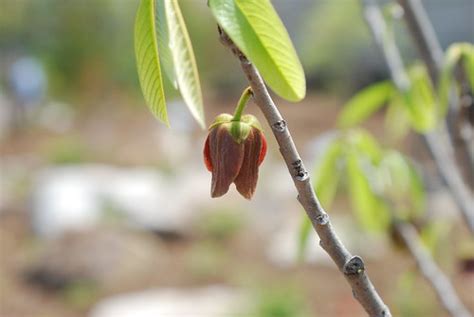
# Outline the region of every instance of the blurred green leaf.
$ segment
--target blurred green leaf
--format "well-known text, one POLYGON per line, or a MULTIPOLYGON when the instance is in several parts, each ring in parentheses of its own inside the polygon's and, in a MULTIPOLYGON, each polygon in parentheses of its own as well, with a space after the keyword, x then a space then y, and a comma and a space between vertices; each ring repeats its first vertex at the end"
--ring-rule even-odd
POLYGON ((383 152, 376 140, 371 134, 361 129, 352 130, 348 131, 347 136, 347 142, 355 149, 357 153, 363 153, 364 156, 370 160, 372 164, 378 164, 382 158, 383 152))
POLYGON ((309 237, 312 230, 312 224, 310 220, 307 216, 303 216, 301 221, 298 233, 297 257, 298 261, 303 261, 305 257, 304 254, 309 241, 309 237))
POLYGON ((202 95, 197 67, 191 43, 181 11, 178 4, 177 0, 164 0, 165 11, 169 34, 169 46, 174 64, 176 79, 181 94, 188 108, 193 116, 202 128, 205 128, 205 123, 203 107, 202 95))
POLYGON ((437 252, 442 242, 444 242, 447 235, 450 229, 450 222, 444 221, 433 221, 423 227, 420 232, 420 237, 423 243, 428 250, 433 254, 437 252))
POLYGON ((411 67, 408 73, 411 83, 410 90, 403 96, 407 107, 409 111, 409 114, 412 127, 417 131, 423 133, 433 129, 436 125, 439 117, 438 106, 438 100, 425 67, 421 65, 416 65, 411 67))
POLYGON ((384 197, 390 202, 393 211, 398 218, 408 221, 419 217, 425 210, 425 195, 422 180, 410 162, 400 153, 394 150, 390 150, 385 153, 380 165, 378 173, 382 179, 384 193, 384 197))
POLYGON ((406 108, 403 104, 403 101, 399 95, 400 94, 396 94, 392 97, 388 106, 387 111, 385 115, 385 119, 384 123, 385 129, 388 132, 389 136, 395 140, 399 140, 406 136, 410 129, 410 121, 408 113, 406 108))
POLYGON ((456 66, 462 58, 464 64, 464 68, 467 74, 468 79, 472 89, 474 90, 474 46, 469 43, 455 43, 448 48, 445 53, 443 66, 438 87, 438 92, 440 103, 441 114, 444 115, 448 107, 449 95, 453 84, 454 74, 456 66))
POLYGON ((137 67, 140 83, 145 100, 152 113, 160 120, 166 124, 169 125, 165 100, 159 57, 157 39, 156 41, 155 8, 155 4, 154 0, 141 0, 136 16, 134 34, 136 61, 137 59, 137 67))
POLYGON ((389 81, 382 81, 384 82, 377 83, 367 87, 359 92, 347 102, 339 116, 338 125, 342 127, 351 127, 361 123, 363 121, 385 104, 390 98, 394 90, 393 84, 389 81))
POLYGON ((464 68, 468 78, 471 88, 470 86, 471 91, 474 91, 474 45, 470 44, 471 43, 466 43, 466 48, 463 55, 464 68))
POLYGON ((369 231, 376 232, 382 232, 387 230, 390 223, 391 218, 386 205, 377 195, 373 186, 369 181, 369 179, 375 177, 373 172, 368 168, 363 169, 361 164, 364 159, 364 156, 354 151, 348 152, 347 161, 347 169, 349 192, 356 217, 363 228, 369 231))
POLYGON ((159 55, 160 53, 160 64, 169 80, 173 85, 175 89, 178 89, 178 84, 176 80, 176 77, 173 59, 170 48, 170 40, 167 20, 166 15, 164 0, 156 0, 156 15, 157 35, 156 33, 159 55))
POLYGON ((291 101, 298 101, 304 98, 306 91, 305 75, 302 67, 287 31, 269 0, 209 0, 209 4, 214 16, 220 25, 239 48, 256 66, 269 86, 280 96, 291 101))

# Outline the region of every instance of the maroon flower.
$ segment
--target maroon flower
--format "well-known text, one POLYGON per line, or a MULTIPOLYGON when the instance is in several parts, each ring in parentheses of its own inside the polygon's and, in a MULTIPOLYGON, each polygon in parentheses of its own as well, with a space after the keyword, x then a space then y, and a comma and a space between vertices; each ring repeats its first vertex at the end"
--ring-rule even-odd
POLYGON ((219 197, 227 193, 230 185, 234 182, 239 193, 247 199, 251 199, 255 191, 258 178, 258 169, 265 156, 267 147, 265 138, 261 130, 260 124, 254 116, 250 115, 243 115, 240 121, 232 121, 233 116, 228 114, 220 114, 215 120, 213 124, 209 127, 210 132, 206 140, 204 150, 204 161, 207 168, 212 174, 211 197, 219 197))

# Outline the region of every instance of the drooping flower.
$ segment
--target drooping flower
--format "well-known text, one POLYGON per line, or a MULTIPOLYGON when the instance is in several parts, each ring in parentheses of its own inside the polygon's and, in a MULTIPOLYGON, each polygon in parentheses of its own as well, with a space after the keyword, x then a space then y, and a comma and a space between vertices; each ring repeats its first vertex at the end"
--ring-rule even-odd
POLYGON ((214 122, 209 129, 209 134, 206 140, 204 148, 204 161, 208 170, 212 172, 211 197, 219 197, 227 193, 231 184, 235 183, 238 192, 247 199, 251 199, 255 191, 258 178, 258 170, 260 165, 263 161, 266 154, 267 144, 258 121, 253 115, 243 115, 239 121, 233 120, 233 116, 229 114, 222 114, 217 116, 214 122))

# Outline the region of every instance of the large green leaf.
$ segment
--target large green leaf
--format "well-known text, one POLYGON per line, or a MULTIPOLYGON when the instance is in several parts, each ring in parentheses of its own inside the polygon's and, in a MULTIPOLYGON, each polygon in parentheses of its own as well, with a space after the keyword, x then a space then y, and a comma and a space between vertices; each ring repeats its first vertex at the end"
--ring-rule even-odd
POLYGON ((169 125, 167 113, 161 72, 156 34, 155 13, 156 13, 154 0, 141 0, 136 16, 134 33, 135 50, 139 80, 146 103, 154 115, 165 124, 169 125))
POLYGON ((288 34, 276 11, 269 0, 208 0, 214 16, 220 25, 239 48, 256 66, 269 86, 280 96, 291 101, 298 101, 304 98, 306 91, 306 86, 304 72, 288 34))
POLYGON ((173 85, 175 89, 178 89, 173 59, 170 48, 170 39, 166 14, 164 0, 156 0, 156 17, 157 35, 156 33, 157 39, 158 49, 160 53, 160 63, 166 75, 170 81, 173 85))
POLYGON ((394 90, 393 84, 389 81, 384 81, 372 85, 362 90, 350 99, 343 108, 338 120, 338 125, 342 127, 349 127, 357 125, 367 118, 387 102, 390 98, 394 90))
POLYGON ((169 37, 169 46, 174 64, 176 79, 180 92, 185 102, 193 116, 203 129, 205 125, 202 96, 197 67, 190 39, 177 0, 164 0, 165 7, 166 19, 168 25, 169 37))

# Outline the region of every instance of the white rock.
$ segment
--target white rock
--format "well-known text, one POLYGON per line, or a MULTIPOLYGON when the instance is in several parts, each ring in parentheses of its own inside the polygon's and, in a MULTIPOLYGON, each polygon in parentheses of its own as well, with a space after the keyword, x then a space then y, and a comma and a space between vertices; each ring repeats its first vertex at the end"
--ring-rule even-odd
POLYGON ((102 301, 91 311, 90 317, 183 317, 192 316, 207 317, 238 316, 242 311, 242 307, 246 307, 246 300, 240 292, 223 286, 210 286, 205 288, 193 289, 178 289, 168 288, 144 291, 144 292, 120 295, 109 298, 102 301))

